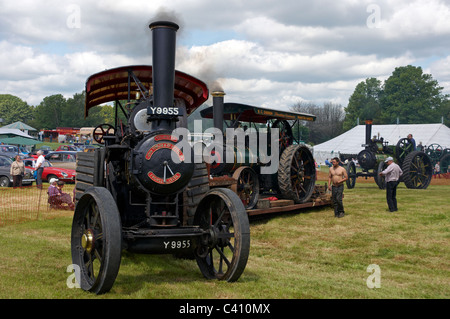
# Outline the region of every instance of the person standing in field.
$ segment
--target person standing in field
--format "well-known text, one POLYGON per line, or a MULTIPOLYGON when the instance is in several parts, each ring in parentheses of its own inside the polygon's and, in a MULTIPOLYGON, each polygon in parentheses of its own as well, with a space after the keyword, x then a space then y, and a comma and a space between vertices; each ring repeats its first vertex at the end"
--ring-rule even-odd
POLYGON ((380 177, 381 176, 385 175, 386 187, 386 196, 388 207, 390 212, 398 211, 397 205, 396 194, 396 190, 399 183, 399 178, 403 173, 400 167, 394 162, 392 157, 388 157, 385 161, 388 165, 386 169, 379 173, 380 177))
POLYGON ((346 171, 343 167, 339 165, 340 163, 340 159, 336 157, 331 160, 332 165, 329 169, 329 176, 328 181, 329 185, 328 189, 332 191, 332 199, 334 207, 334 213, 335 217, 341 218, 345 216, 343 204, 343 200, 344 182, 349 179, 346 171))
POLYGON ((43 164, 45 161, 45 159, 43 155, 43 151, 42 150, 38 150, 40 151, 37 151, 37 155, 39 156, 36 162, 35 171, 37 171, 37 175, 36 184, 38 188, 42 189, 42 178, 43 168, 44 170, 43 164))
POLYGON ((22 187, 22 180, 25 173, 25 167, 23 162, 20 156, 16 154, 15 159, 15 160, 11 165, 10 169, 10 173, 13 178, 13 188, 22 187))
POLYGON ((440 179, 440 161, 436 161, 438 162, 435 164, 434 171, 435 174, 434 175, 435 179, 437 175, 440 179))

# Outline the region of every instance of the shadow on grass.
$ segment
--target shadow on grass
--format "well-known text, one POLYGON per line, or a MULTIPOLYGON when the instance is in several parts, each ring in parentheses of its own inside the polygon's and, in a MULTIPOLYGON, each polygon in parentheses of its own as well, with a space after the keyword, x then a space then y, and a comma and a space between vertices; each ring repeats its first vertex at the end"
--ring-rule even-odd
MULTIPOLYGON (((222 281, 208 279, 203 276, 199 268, 195 259, 180 258, 169 254, 165 255, 141 254, 131 253, 123 250, 120 270, 115 282, 113 288, 119 294, 139 294, 143 293, 148 297, 156 298, 179 298, 183 295, 183 291, 178 291, 177 285, 186 285, 187 289, 203 291, 205 288, 222 281), (151 286, 160 291, 147 291, 151 286), (173 287, 170 292, 167 291, 167 287, 173 287), (162 294, 158 297, 159 292, 162 294), (163 294, 168 293, 168 295, 163 294)), ((238 283, 256 282, 260 279, 257 274, 245 268, 243 275, 238 279, 238 283)), ((203 292, 198 292, 194 295, 203 294, 203 292)), ((231 285, 234 283, 227 283, 231 285)))

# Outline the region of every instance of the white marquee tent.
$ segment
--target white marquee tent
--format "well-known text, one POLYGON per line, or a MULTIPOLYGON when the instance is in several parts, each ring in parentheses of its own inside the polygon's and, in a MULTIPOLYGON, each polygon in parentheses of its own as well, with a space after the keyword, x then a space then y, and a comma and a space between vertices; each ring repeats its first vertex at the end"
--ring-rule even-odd
POLYGON ((0 130, 0 136, 6 137, 19 136, 27 138, 33 138, 33 137, 22 131, 20 129, 10 128, 1 127, 0 130))
MULTIPOLYGON (((434 144, 438 144, 444 148, 450 148, 450 128, 442 124, 400 124, 398 125, 372 125, 372 132, 371 136, 375 136, 383 137, 385 141, 389 142, 389 145, 396 145, 401 138, 406 138, 408 134, 412 134, 418 146, 421 141, 424 146, 434 144)), ((330 140, 313 147, 315 160, 320 164, 324 163, 325 159, 335 157, 339 157, 339 154, 357 154, 365 148, 361 145, 365 143, 365 125, 358 125, 352 129, 330 140)))

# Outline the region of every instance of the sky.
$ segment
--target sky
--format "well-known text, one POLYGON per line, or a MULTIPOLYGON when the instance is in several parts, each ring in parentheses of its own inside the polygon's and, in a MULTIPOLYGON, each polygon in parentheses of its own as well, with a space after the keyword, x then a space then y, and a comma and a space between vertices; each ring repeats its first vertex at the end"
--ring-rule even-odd
POLYGON ((0 94, 12 94, 32 105, 38 105, 47 95, 62 94, 67 98, 83 91, 86 79, 92 74, 111 68, 136 64, 151 64, 151 33, 148 24, 160 19, 178 22, 176 69, 199 78, 211 86, 216 80, 226 92, 225 102, 234 102, 285 110, 299 102, 311 102, 319 104, 331 102, 345 106, 358 83, 372 76, 382 81, 389 77, 396 67, 410 65, 419 66, 437 80, 445 93, 450 95, 450 1, 428 0, 360 0, 311 0, 230 0, 226 1, 208 0, 99 0, 95 1, 83 0, 0 0, 0 94))

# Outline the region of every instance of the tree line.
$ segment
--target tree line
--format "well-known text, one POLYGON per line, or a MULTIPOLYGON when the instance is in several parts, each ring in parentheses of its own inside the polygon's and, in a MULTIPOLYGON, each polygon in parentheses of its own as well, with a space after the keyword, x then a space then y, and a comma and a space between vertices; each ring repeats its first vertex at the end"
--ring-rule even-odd
POLYGON ((443 89, 437 81, 433 79, 432 75, 423 73, 422 67, 409 66, 397 67, 389 78, 383 82, 375 78, 368 78, 358 84, 349 99, 348 105, 343 108, 340 104, 326 103, 322 106, 312 103, 300 102, 290 108, 294 111, 310 113, 318 116, 316 121, 304 124, 308 132, 308 141, 314 144, 321 143, 343 133, 357 125, 358 121, 362 125, 367 118, 373 120, 373 124, 414 124, 441 123, 442 119, 445 125, 450 126, 450 102, 449 95, 443 94, 443 89))
MULTIPOLYGON (((358 118, 361 124, 367 119, 372 119, 374 124, 396 124, 398 119, 401 124, 440 123, 442 118, 445 125, 450 126, 450 96, 443 94, 443 87, 429 74, 424 74, 422 68, 409 65, 402 67, 397 67, 389 78, 383 82, 375 78, 368 78, 357 85, 346 107, 339 104, 328 102, 321 105, 311 102, 300 102, 291 106, 291 110, 316 115, 316 121, 302 123, 301 127, 295 126, 294 136, 300 136, 302 141, 312 144, 318 144, 337 136, 357 125, 358 118)), ((30 106, 18 97, 7 94, 0 95, 0 116, 3 120, 2 126, 18 121, 21 121, 39 130, 44 129, 53 129, 57 127, 93 127, 103 123, 114 124, 114 108, 109 105, 105 105, 92 108, 89 112, 89 117, 84 118, 85 91, 66 99, 60 94, 46 96, 38 106, 30 106)))
POLYGON ((443 94, 443 89, 436 80, 432 78, 432 75, 423 73, 422 68, 409 65, 408 66, 395 68, 391 76, 383 82, 375 78, 369 78, 357 85, 354 92, 350 97, 348 105, 345 109, 345 119, 343 123, 343 129, 347 130, 355 126, 358 118, 362 121, 368 119, 372 119, 374 124, 396 124, 398 119, 400 124, 415 124, 440 123, 443 117, 443 121, 448 127, 450 124, 450 102, 449 95, 443 94))
POLYGON ((89 112, 89 116, 84 119, 84 114, 85 92, 73 94, 73 97, 65 99, 62 94, 57 94, 45 97, 39 105, 32 107, 18 97, 8 94, 0 94, 0 116, 3 120, 2 126, 20 121, 33 127, 38 130, 45 129, 54 129, 57 127, 94 127, 103 123, 114 124, 114 108, 109 105, 105 105, 93 108, 89 112))

